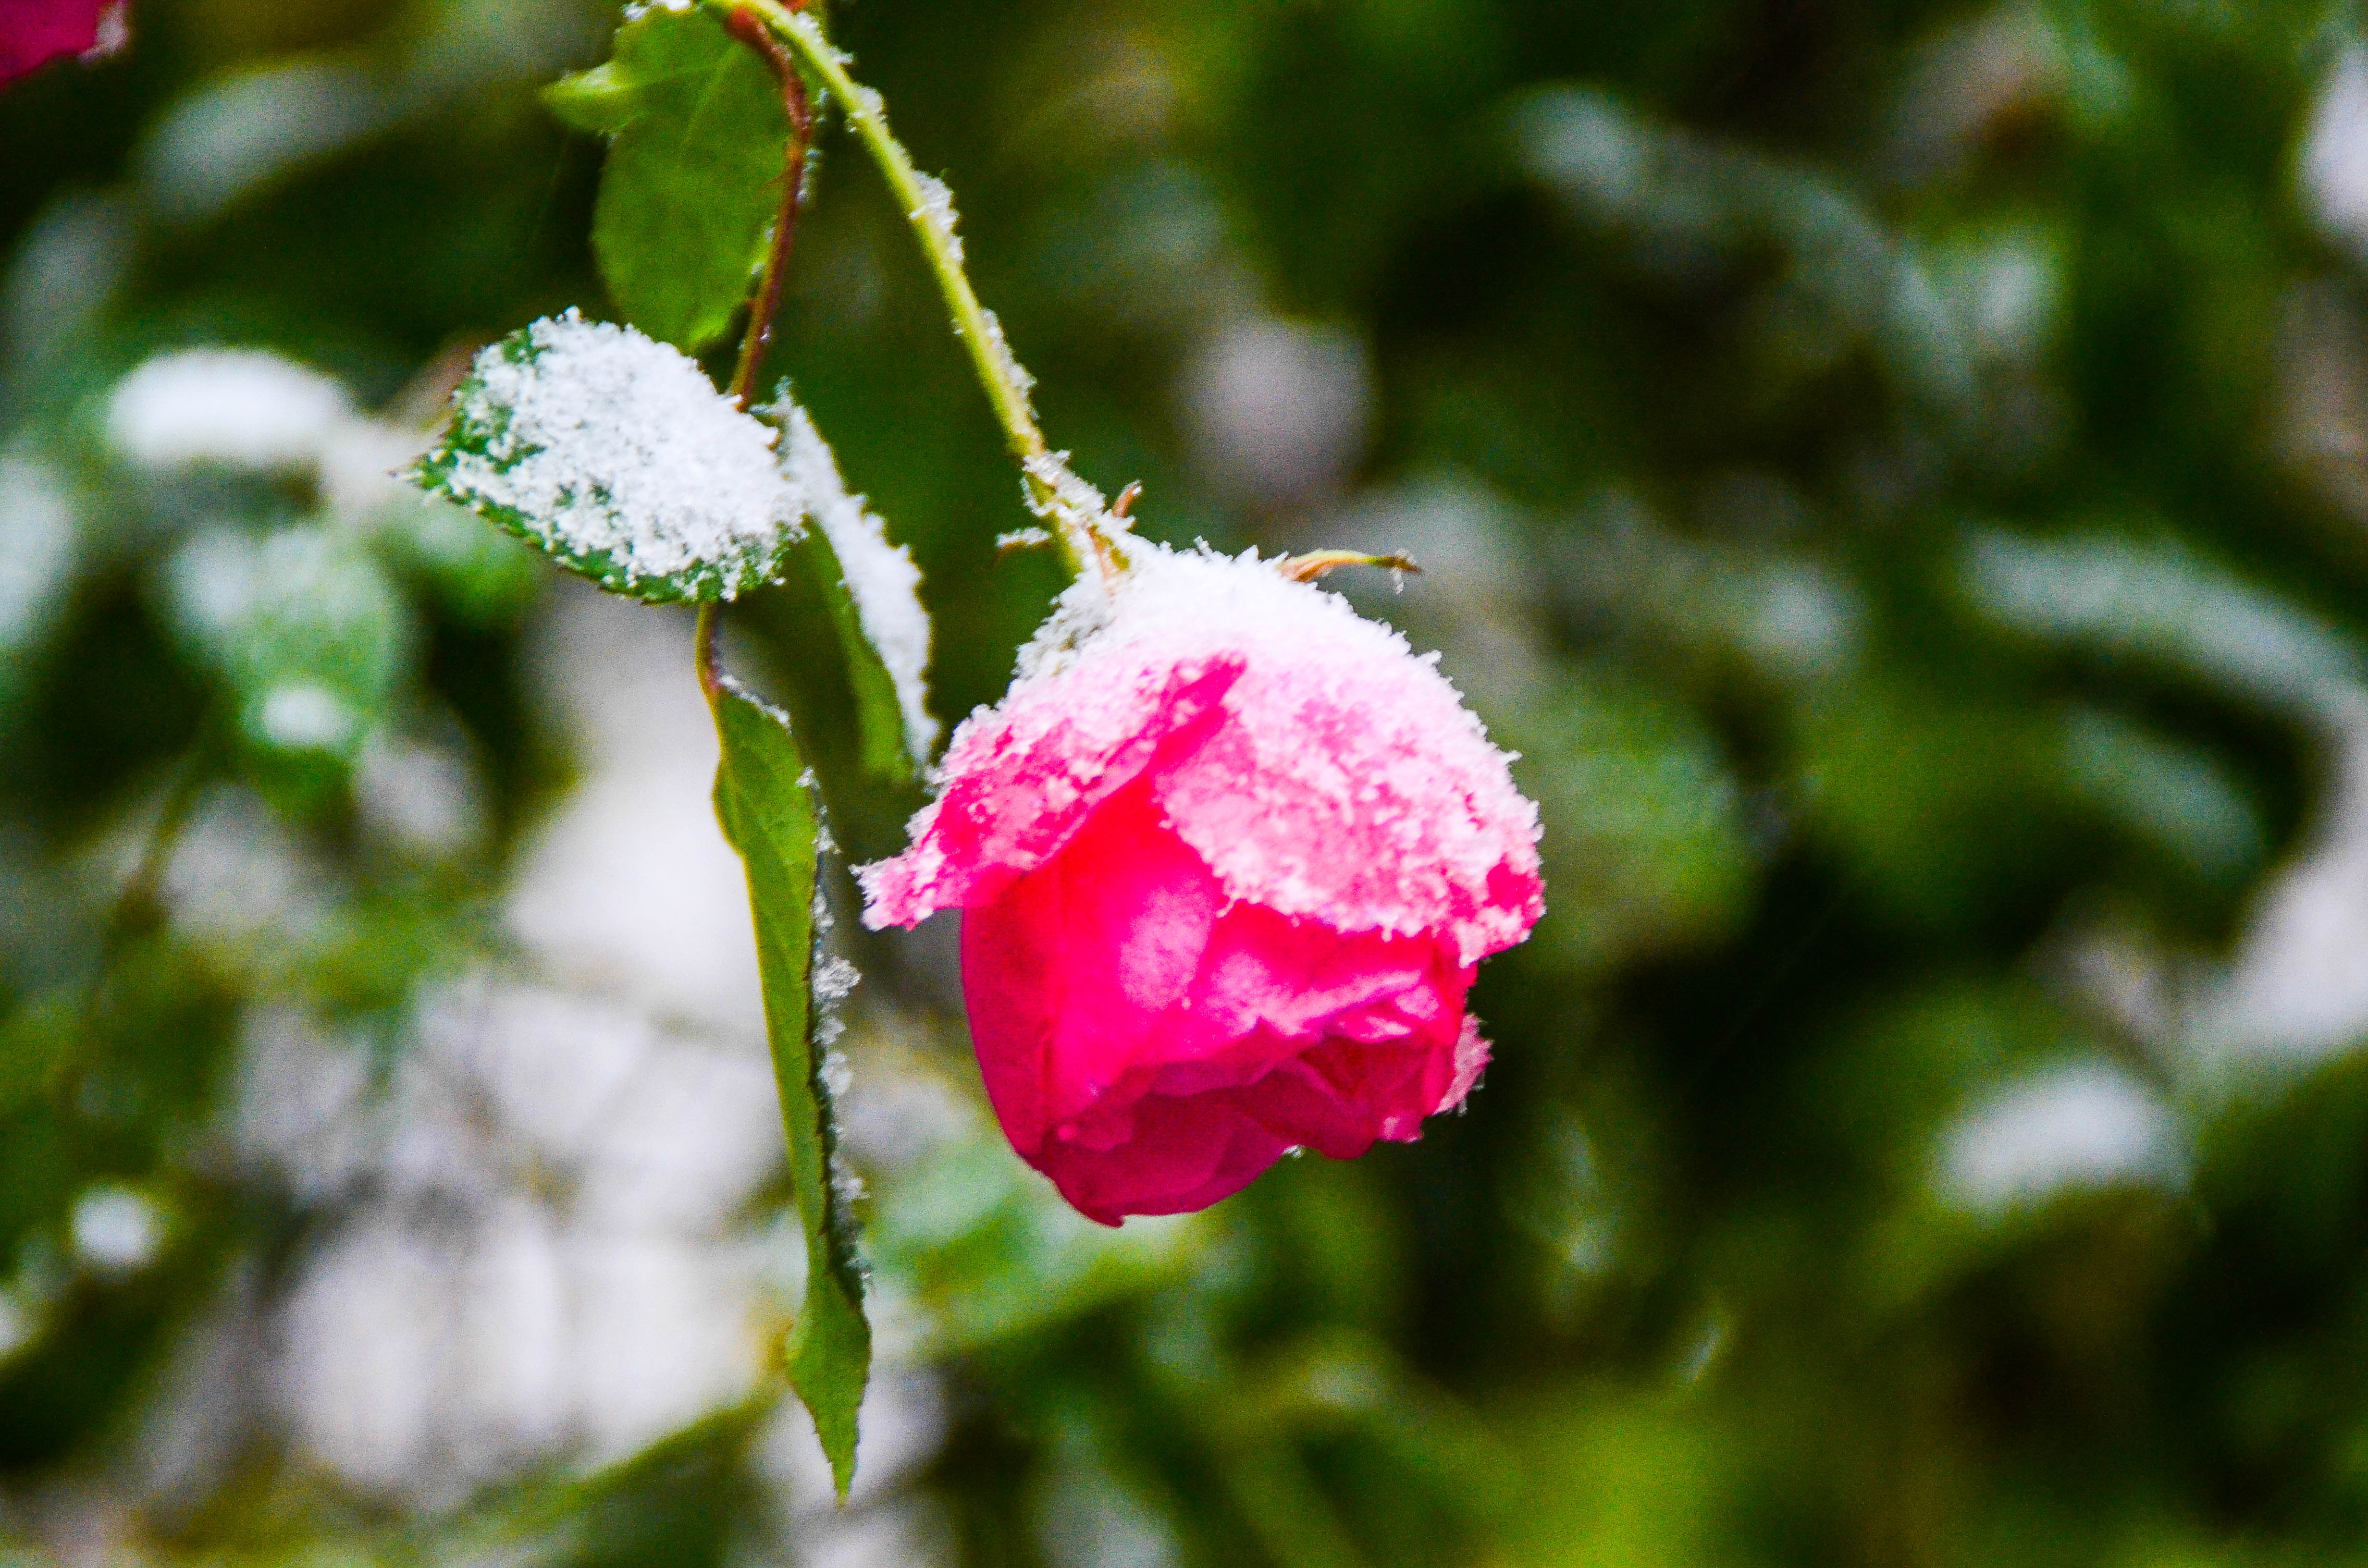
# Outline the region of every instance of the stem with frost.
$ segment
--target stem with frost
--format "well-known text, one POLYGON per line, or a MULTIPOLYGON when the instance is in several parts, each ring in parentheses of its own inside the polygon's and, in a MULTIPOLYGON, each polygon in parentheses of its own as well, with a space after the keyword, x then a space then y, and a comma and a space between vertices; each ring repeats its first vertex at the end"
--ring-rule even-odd
POLYGON ((1024 480, 1041 512, 1059 523, 1056 542, 1073 575, 1106 559, 1091 524, 1075 519, 1051 479, 1040 471, 1051 452, 1035 418, 1019 367, 981 304, 955 250, 951 225, 935 222, 918 168, 889 128, 880 94, 855 82, 848 74, 846 58, 831 44, 813 13, 789 9, 776 0, 729 0, 733 9, 758 16, 806 69, 840 100, 862 143, 887 181, 918 239, 1010 451, 1022 464, 1024 480))

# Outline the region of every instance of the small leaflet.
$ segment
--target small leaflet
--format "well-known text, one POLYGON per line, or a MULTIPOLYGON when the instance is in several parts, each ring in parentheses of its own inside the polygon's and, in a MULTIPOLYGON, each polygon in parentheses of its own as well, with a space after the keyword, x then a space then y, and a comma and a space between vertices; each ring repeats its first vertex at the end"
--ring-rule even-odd
POLYGON ((609 589, 653 602, 728 599, 778 579, 801 530, 802 503, 775 459, 773 431, 719 394, 694 359, 629 327, 587 322, 572 311, 529 326, 484 351, 455 397, 455 417, 442 442, 415 471, 418 483, 474 509, 609 589))
POLYGON ((765 412, 779 419, 784 431, 780 464, 804 513, 826 536, 856 609, 860 628, 894 685, 907 747, 917 764, 926 762, 933 748, 939 727, 927 707, 931 626, 917 592, 921 575, 907 549, 889 543, 883 520, 867 509, 863 497, 849 494, 832 451, 807 413, 785 395, 765 412))
POLYGON ((732 39, 714 15, 689 6, 652 6, 629 15, 608 62, 554 83, 542 94, 545 104, 566 123, 610 140, 593 221, 593 249, 620 315, 651 335, 694 353, 726 336, 769 249, 790 130, 780 89, 756 54, 732 39))

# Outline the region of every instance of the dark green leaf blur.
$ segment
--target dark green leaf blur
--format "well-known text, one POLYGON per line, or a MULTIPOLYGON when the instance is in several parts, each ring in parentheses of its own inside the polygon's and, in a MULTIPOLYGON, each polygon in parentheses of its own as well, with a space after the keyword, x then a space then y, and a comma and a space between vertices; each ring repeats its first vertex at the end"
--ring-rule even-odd
MULTIPOLYGON (((1490 1568, 1816 1564, 2214 1568, 2368 1562, 2368 29, 2353 7, 2210 0, 1921 4, 1511 0, 851 0, 830 21, 923 166, 957 192, 973 276, 1031 370, 1047 433, 1163 540, 1410 552, 1426 573, 1330 579, 1443 658, 1543 809, 1549 917, 1474 993, 1497 1060, 1465 1113, 1349 1165, 1297 1158, 1206 1214, 1100 1229, 1075 1216, 1003 1144, 967 1060, 951 917, 892 939, 856 922, 845 865, 894 852, 916 791, 861 746, 878 719, 817 582, 735 603, 723 662, 791 710, 834 814, 832 950, 862 972, 835 1028, 876 1355, 847 1506, 781 1366, 806 1284, 742 873, 710 810, 717 743, 693 673, 689 612, 604 597, 494 528, 389 478, 426 449, 470 353, 545 314, 655 315, 729 373, 709 278, 666 273, 620 302, 598 281, 600 141, 553 118, 541 89, 607 58, 619 13, 582 0, 131 0, 130 49, 0 92, 0 1564, 1490 1568)), ((939 721, 994 699, 1060 578, 1049 555, 996 546, 1030 518, 903 218, 837 125, 826 127, 770 361, 926 574, 939 721)), ((750 268, 746 189, 678 226, 726 285, 750 268)), ((651 211, 689 199, 702 160, 647 147, 651 211)))

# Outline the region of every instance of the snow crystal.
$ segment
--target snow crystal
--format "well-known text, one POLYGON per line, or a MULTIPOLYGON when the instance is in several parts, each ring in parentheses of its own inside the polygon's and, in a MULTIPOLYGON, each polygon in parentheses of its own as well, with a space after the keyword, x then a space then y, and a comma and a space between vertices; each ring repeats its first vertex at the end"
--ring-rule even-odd
POLYGON ((1022 495, 1030 510, 1067 535, 1088 528, 1109 540, 1128 533, 1130 521, 1112 513, 1103 493, 1071 469, 1068 451, 1034 453, 1022 460, 1022 495))
POLYGON ((327 444, 354 416, 339 384, 318 372, 263 351, 208 348, 172 353, 150 359, 119 382, 108 403, 106 434, 114 448, 133 460, 159 469, 208 461, 265 470, 305 467, 315 463, 327 444))
POLYGON ((692 596, 732 597, 771 578, 783 548, 800 534, 800 500, 774 458, 772 432, 718 392, 693 359, 628 327, 586 322, 571 310, 484 352, 458 396, 454 433, 424 471, 448 494, 491 515, 615 589, 649 582, 692 596))
POLYGON ((916 761, 925 762, 934 746, 939 726, 927 709, 930 622, 916 593, 921 575, 907 549, 888 543, 883 520, 867 509, 862 497, 849 494, 832 451, 805 411, 785 397, 768 411, 780 420, 785 433, 780 453, 780 467, 804 514, 819 526, 830 543, 857 608, 860 624, 890 675, 902 710, 907 744, 916 761))
POLYGON ((832 954, 814 968, 812 988, 816 996, 826 1002, 837 1002, 851 994, 860 980, 860 972, 851 960, 832 954))
MULTIPOLYGON (((809 49, 842 66, 851 66, 856 59, 851 53, 832 44, 813 13, 801 10, 791 12, 788 18, 788 27, 800 35, 809 49)), ((853 84, 859 106, 875 117, 881 112, 882 101, 877 91, 853 84)))
POLYGON ((1017 390, 1023 403, 1027 401, 1035 384, 1035 378, 1017 360, 998 317, 993 310, 982 310, 989 354, 1004 379, 1017 390))
POLYGON ((958 216, 951 189, 944 182, 933 176, 916 171, 914 177, 921 195, 921 204, 907 213, 908 219, 924 223, 935 233, 956 265, 961 265, 964 258, 964 245, 957 229, 958 216))
POLYGON ((1335 594, 1288 579, 1252 551, 1233 559, 1126 539, 1120 547, 1128 569, 1107 591, 1092 573, 1072 586, 1022 656, 1012 692, 958 729, 943 765, 944 794, 914 822, 913 848, 899 859, 863 869, 870 924, 913 923, 935 908, 956 906, 1043 861, 1074 834, 1097 804, 1149 768, 1167 819, 1235 898, 1350 931, 1445 935, 1465 965, 1520 939, 1540 914, 1536 808, 1515 789, 1501 754, 1431 659, 1416 657, 1400 633, 1360 617, 1335 594))

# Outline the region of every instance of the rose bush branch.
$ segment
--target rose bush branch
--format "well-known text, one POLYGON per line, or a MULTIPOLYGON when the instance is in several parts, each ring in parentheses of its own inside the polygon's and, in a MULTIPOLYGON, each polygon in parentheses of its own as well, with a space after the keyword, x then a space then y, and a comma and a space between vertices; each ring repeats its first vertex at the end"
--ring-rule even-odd
MULTIPOLYGON (((757 377, 772 338, 772 325, 793 251, 812 144, 813 119, 804 84, 793 59, 752 11, 736 6, 722 14, 725 29, 763 61, 780 85, 791 132, 785 148, 783 187, 771 240, 749 313, 729 392, 735 405, 745 411, 752 400, 757 377)), ((703 694, 712 710, 723 693, 716 648, 721 607, 712 600, 700 602, 697 613, 694 654, 696 674, 703 694)))
POLYGON ((884 177, 914 230, 1011 454, 1019 461, 1034 509, 1055 523, 1054 541, 1072 574, 1083 574, 1089 562, 1108 571, 1108 544, 1091 513, 1099 510, 1099 502, 1081 507, 1061 481, 1065 474, 1037 423, 1030 395, 1032 380, 1011 354, 998 322, 981 303, 966 274, 951 205, 942 187, 923 175, 888 125, 882 96, 849 76, 847 58, 830 42, 817 17, 769 0, 731 0, 716 7, 736 17, 755 16, 842 105, 857 134, 884 177))
POLYGON ((782 194, 770 244, 756 293, 730 391, 736 404, 745 410, 751 401, 761 365, 771 340, 772 327, 795 238, 812 143, 812 116, 803 82, 793 60, 754 13, 737 6, 724 14, 725 29, 762 59, 780 85, 791 132, 786 147, 782 194))

